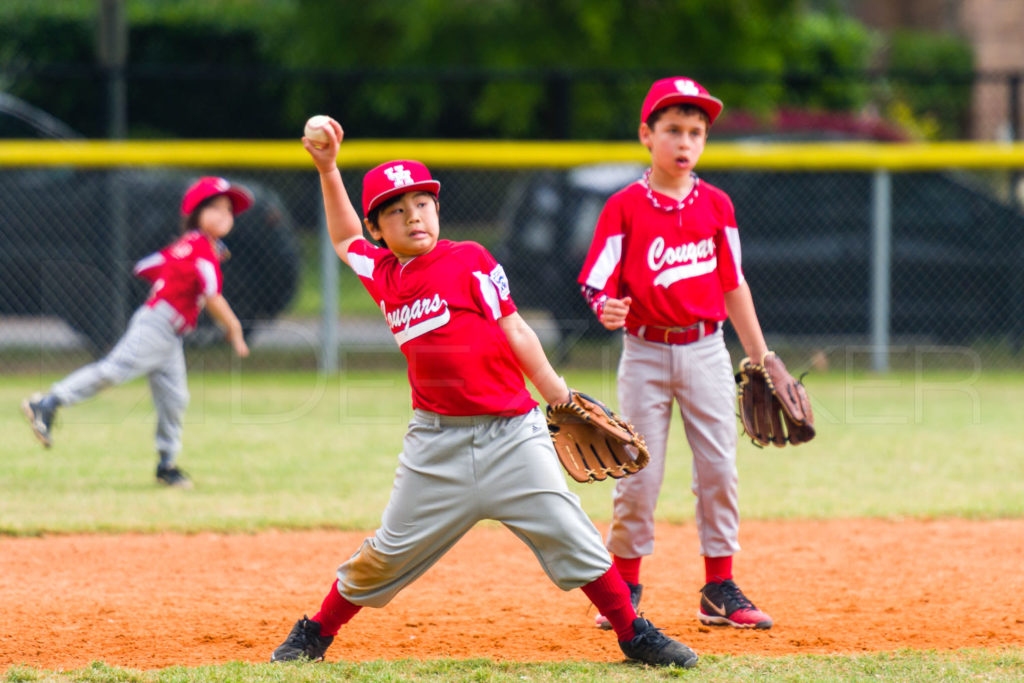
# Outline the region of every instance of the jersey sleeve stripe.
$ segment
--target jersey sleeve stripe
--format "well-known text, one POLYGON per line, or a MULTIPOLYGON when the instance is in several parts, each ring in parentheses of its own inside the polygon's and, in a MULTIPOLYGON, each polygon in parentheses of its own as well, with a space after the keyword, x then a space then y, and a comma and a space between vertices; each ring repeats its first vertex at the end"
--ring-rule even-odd
POLYGON ((133 266, 133 273, 137 276, 146 271, 159 266, 165 262, 165 258, 160 252, 156 252, 141 259, 133 266))
POLYGON ((373 279, 374 262, 372 258, 358 253, 354 253, 350 251, 348 255, 348 262, 353 271, 359 276, 369 279, 373 279))
POLYGON ((622 252, 622 244, 624 235, 618 234, 608 238, 600 254, 594 263, 585 283, 589 287, 598 290, 603 290, 621 260, 622 252))
POLYGON ((741 265, 741 246, 739 232, 738 228, 734 227, 725 227, 725 235, 728 242, 733 261, 733 265, 737 275, 737 283, 742 284, 745 280, 741 265))
POLYGON ((206 259, 196 259, 195 263, 202 285, 203 295, 209 297, 219 293, 218 279, 215 265, 206 259))
POLYGON ((477 279, 480 292, 493 320, 496 320, 502 317, 498 291, 488 275, 478 271, 474 271, 473 274, 477 279))

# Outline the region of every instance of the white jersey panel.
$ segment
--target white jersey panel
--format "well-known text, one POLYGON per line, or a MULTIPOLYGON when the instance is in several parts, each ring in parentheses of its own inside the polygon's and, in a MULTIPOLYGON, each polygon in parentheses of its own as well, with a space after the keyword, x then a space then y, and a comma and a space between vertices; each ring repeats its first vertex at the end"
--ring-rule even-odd
POLYGON ((209 297, 218 294, 218 284, 217 269, 216 265, 205 259, 197 259, 195 263, 202 285, 202 296, 209 297))
POLYGON ((741 245, 738 227, 725 227, 724 232, 733 258, 733 262, 735 270, 738 275, 739 285, 746 281, 741 266, 742 257, 741 256, 741 245))
POLYGON ((585 285, 602 291, 621 260, 623 239, 624 235, 620 234, 609 237, 593 267, 585 285))
POLYGON ((156 252, 138 261, 133 268, 133 273, 137 276, 141 273, 152 268, 162 265, 166 260, 164 256, 160 252, 156 252))
POLYGON ((350 251, 348 255, 348 261, 350 266, 357 275, 369 279, 373 279, 374 262, 372 258, 361 254, 353 253, 350 251))
POLYGON ((480 292, 491 318, 496 320, 502 317, 498 292, 489 276, 476 270, 473 274, 477 280, 480 292))

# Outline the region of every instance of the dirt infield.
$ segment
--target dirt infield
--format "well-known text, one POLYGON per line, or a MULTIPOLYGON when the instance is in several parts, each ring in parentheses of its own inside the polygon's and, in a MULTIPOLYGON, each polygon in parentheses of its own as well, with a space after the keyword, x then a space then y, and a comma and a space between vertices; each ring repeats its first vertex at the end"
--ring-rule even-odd
MULTIPOLYGON (((1024 647, 1024 521, 898 521, 856 520, 817 522, 743 522, 742 539, 745 549, 736 559, 737 578, 748 594, 777 621, 767 633, 703 627, 694 618, 702 575, 693 525, 659 527, 656 553, 643 564, 644 610, 653 622, 702 653, 779 655, 790 653, 853 653, 904 648, 937 649, 1024 647)), ((229 535, 89 535, 0 539, 0 671, 15 663, 50 669, 75 669, 94 661, 140 669, 266 660, 298 616, 314 613, 333 578, 333 568, 356 548, 364 533, 317 531, 229 535)), ((517 661, 587 660, 616 661, 623 659, 611 634, 592 627, 594 612, 581 591, 561 592, 550 583, 525 545, 498 526, 478 526, 427 574, 384 609, 365 609, 344 629, 328 653, 328 660, 418 659, 483 657, 517 661)))

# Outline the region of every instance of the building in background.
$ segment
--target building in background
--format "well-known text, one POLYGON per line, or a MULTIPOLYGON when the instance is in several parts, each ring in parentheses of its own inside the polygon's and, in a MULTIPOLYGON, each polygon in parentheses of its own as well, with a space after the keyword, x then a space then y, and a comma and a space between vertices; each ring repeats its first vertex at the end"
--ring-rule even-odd
POLYGON ((848 3, 850 12, 866 24, 883 32, 902 28, 952 33, 967 40, 973 48, 976 70, 980 73, 1004 77, 977 81, 974 88, 970 129, 972 139, 993 140, 1024 139, 1024 87, 1020 75, 1024 70, 1024 0, 880 0, 860 0, 848 3), (1012 107, 1010 100, 1013 89, 1008 82, 1011 73, 1016 75, 1016 108, 1012 107), (1018 120, 1010 121, 1014 111, 1018 120))

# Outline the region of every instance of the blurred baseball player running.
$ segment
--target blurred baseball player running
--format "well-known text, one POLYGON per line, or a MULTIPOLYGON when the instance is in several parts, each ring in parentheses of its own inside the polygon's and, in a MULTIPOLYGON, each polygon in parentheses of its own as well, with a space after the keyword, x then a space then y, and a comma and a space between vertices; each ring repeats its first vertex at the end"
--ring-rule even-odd
POLYGON ((52 443, 52 425, 59 407, 73 405, 93 396, 102 390, 146 374, 157 414, 156 447, 159 457, 156 476, 158 484, 191 489, 192 481, 176 464, 181 445, 183 422, 189 399, 182 336, 194 328, 203 306, 226 331, 227 338, 240 358, 249 354, 240 323, 223 295, 220 256, 224 251, 221 239, 231 232, 236 216, 249 208, 253 202, 251 192, 220 177, 204 177, 192 184, 184 194, 181 206, 183 235, 167 247, 138 261, 133 274, 152 283, 151 292, 146 302, 136 310, 125 333, 105 358, 83 367, 52 385, 49 393, 33 395, 22 402, 22 410, 39 440, 48 448, 52 443))

